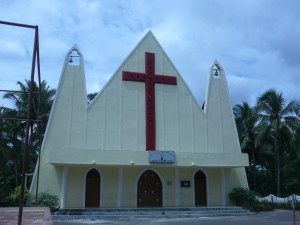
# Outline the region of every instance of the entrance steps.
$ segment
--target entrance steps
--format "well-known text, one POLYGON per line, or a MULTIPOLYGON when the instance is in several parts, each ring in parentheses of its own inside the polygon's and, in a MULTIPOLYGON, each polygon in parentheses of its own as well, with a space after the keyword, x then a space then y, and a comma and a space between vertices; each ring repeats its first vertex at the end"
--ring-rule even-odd
POLYGON ((52 220, 63 220, 86 219, 115 219, 138 218, 193 218, 202 217, 225 216, 235 216, 248 215, 253 214, 248 210, 244 209, 240 207, 233 206, 231 207, 202 207, 180 208, 141 208, 69 208, 61 209, 52 216, 52 220))

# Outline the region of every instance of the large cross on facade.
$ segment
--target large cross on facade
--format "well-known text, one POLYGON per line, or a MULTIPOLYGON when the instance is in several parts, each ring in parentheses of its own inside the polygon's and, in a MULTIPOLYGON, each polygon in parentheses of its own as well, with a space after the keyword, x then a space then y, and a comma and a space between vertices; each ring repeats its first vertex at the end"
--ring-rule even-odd
POLYGON ((145 52, 145 73, 141 73, 126 71, 122 71, 122 79, 126 81, 130 81, 143 82, 145 83, 145 90, 146 124, 146 151, 156 150, 155 138, 156 138, 155 114, 155 83, 162 84, 176 85, 177 83, 176 77, 172 76, 160 75, 155 74, 155 54, 153 53, 145 52))

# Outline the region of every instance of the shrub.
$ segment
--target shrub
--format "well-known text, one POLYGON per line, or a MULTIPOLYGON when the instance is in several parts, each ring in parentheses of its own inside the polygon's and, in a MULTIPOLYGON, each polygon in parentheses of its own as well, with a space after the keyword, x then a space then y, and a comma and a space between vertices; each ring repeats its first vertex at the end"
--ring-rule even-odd
POLYGON ((296 202, 295 206, 295 210, 300 210, 300 202, 296 202))
POLYGON ((273 211, 274 209, 271 202, 266 201, 262 201, 260 202, 256 200, 253 206, 253 211, 273 211))
MULTIPOLYGON (((19 187, 16 187, 12 193, 5 199, 8 205, 8 206, 12 206, 15 207, 19 206, 20 198, 20 196, 21 186, 17 186, 19 187)), ((30 197, 30 195, 27 188, 25 188, 24 191, 24 204, 30 197)))
MULTIPOLYGON (((290 201, 287 202, 275 204, 274 205, 276 208, 281 209, 291 210, 292 208, 292 202, 290 201)), ((300 210, 300 202, 297 202, 296 200, 295 206, 295 210, 300 210)))
MULTIPOLYGON (((47 191, 38 194, 38 198, 37 199, 38 201, 36 205, 38 206, 45 207, 49 207, 52 213, 58 209, 59 204, 58 203, 58 199, 60 199, 56 196, 51 194, 47 191)), ((34 203, 35 200, 32 199, 34 203)))
POLYGON ((296 202, 295 206, 295 210, 300 210, 300 202, 296 202))
POLYGON ((239 187, 237 187, 232 189, 231 193, 229 193, 229 199, 234 202, 237 206, 240 206, 248 209, 253 210, 253 205, 255 202, 256 197, 256 193, 245 188, 239 187))

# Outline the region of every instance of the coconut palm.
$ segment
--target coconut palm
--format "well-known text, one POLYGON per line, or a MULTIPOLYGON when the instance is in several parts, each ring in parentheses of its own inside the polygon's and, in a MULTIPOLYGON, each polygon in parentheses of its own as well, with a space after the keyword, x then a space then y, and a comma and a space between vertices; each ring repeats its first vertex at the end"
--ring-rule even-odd
POLYGON ((241 148, 243 152, 246 152, 250 154, 250 164, 252 168, 253 172, 253 190, 257 189, 256 188, 256 156, 256 152, 259 146, 258 147, 257 136, 258 136, 257 125, 259 120, 259 116, 257 111, 255 107, 251 107, 245 102, 244 101, 242 105, 236 105, 233 109, 236 121, 239 136, 241 148))
POLYGON ((262 137, 267 135, 273 139, 273 143, 274 153, 276 159, 277 191, 277 196, 281 196, 281 190, 280 186, 281 176, 281 157, 284 145, 291 143, 295 136, 295 132, 299 125, 299 117, 297 117, 297 113, 299 113, 299 105, 294 100, 286 104, 285 100, 281 92, 277 92, 271 89, 261 95, 257 100, 257 106, 261 112, 260 115, 262 119, 261 121, 264 125, 264 129, 261 133, 262 137))
MULTIPOLYGON (((32 111, 31 118, 34 119, 39 119, 40 117, 47 122, 49 113, 51 109, 55 93, 55 89, 50 89, 50 88, 46 81, 45 80, 41 82, 41 98, 42 102, 40 102, 40 98, 38 94, 34 94, 33 96, 32 105, 32 111)), ((9 99, 14 103, 16 112, 18 117, 21 118, 26 118, 28 105, 28 97, 29 97, 28 93, 18 93, 10 92, 6 94, 5 94, 3 98, 9 99)), ((25 92, 29 92, 30 90, 30 81, 25 79, 25 83, 18 81, 17 84, 20 88, 20 91, 25 92)), ((36 83, 34 81, 33 86, 33 90, 35 93, 40 91, 36 83)))
MULTIPOLYGON (((55 93, 55 90, 50 88, 45 80, 41 82, 41 97, 37 94, 33 95, 32 103, 31 118, 35 120, 41 120, 43 123, 31 122, 31 138, 30 142, 33 143, 35 140, 32 139, 35 134, 39 133, 38 130, 40 130, 43 134, 48 119, 55 93), (39 125, 42 124, 42 127, 39 125)), ((25 84, 19 81, 16 83, 19 85, 20 89, 23 93, 18 93, 10 92, 4 95, 4 98, 9 99, 15 104, 15 108, 11 113, 15 115, 13 116, 18 118, 23 119, 27 117, 28 100, 29 94, 24 92, 30 92, 30 81, 26 80, 25 84)), ((33 90, 35 93, 40 91, 35 81, 33 85, 33 90)), ((20 126, 25 128, 26 123, 24 122, 20 122, 20 126)))
MULTIPOLYGON (((31 119, 36 120, 41 120, 44 122, 42 123, 35 121, 31 123, 30 132, 29 148, 28 161, 35 163, 35 159, 37 158, 37 152, 35 151, 39 146, 39 136, 44 130, 52 104, 55 92, 55 89, 50 89, 45 80, 41 84, 41 90, 42 94, 41 97, 36 93, 33 95, 32 104, 31 119), (42 108, 40 103, 42 99, 42 108)), ((6 135, 0 138, 5 138, 6 143, 8 143, 2 153, 6 155, 6 162, 13 164, 15 168, 16 184, 18 184, 18 177, 22 167, 22 163, 26 121, 24 120, 2 120, 5 130, 4 134, 6 135)), ((17 83, 21 92, 9 92, 2 98, 10 99, 15 106, 12 108, 1 107, 1 118, 9 118, 26 119, 27 115, 28 101, 29 94, 25 92, 30 92, 30 81, 26 80, 25 84, 19 81, 17 83)), ((33 91, 35 92, 39 92, 39 87, 33 82, 33 91)))
MULTIPOLYGON (((0 121, 1 126, 0 143, 0 158, 1 156, 0 164, 1 172, 6 173, 12 167, 14 171, 15 183, 14 189, 19 184, 18 179, 20 170, 22 166, 22 150, 24 143, 23 141, 24 137, 24 129, 20 129, 20 125, 18 121, 10 120, 1 120, 0 121)), ((10 108, 0 107, 0 114, 1 118, 11 116, 14 116, 14 110, 8 109, 10 108)))

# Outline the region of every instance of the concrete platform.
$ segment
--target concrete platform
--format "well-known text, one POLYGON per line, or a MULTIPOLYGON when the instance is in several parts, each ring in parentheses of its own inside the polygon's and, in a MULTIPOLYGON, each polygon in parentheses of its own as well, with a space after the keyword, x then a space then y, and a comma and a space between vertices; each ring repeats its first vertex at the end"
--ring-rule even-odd
POLYGON ((203 207, 181 208, 93 208, 77 209, 73 208, 61 209, 52 216, 52 221, 62 220, 91 219, 95 220, 99 219, 103 219, 136 218, 193 218, 202 217, 225 216, 237 216, 248 215, 253 214, 248 211, 240 207, 233 206, 231 207, 203 207))
MULTIPOLYGON (((23 207, 22 225, 53 225, 51 217, 50 209, 47 207, 23 207)), ((4 207, 0 208, 0 225, 16 225, 18 221, 18 214, 19 208, 17 207, 4 207)))
MULTIPOLYGON (((94 220, 90 219, 80 220, 69 220, 53 221, 54 225, 105 225, 109 224, 116 225, 188 225, 251 225, 293 225, 292 216, 292 210, 277 210, 273 212, 267 212, 254 214, 243 216, 210 217, 188 218, 140 218, 122 219, 124 218, 106 220, 104 219, 94 220)), ((300 223, 300 211, 296 211, 296 224, 299 225, 300 223)))

